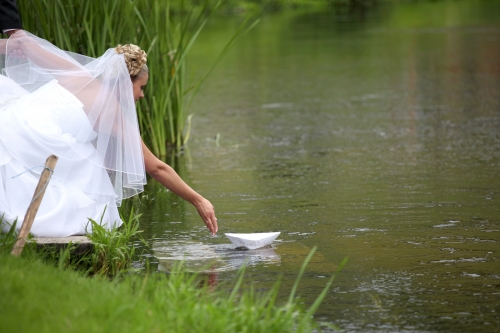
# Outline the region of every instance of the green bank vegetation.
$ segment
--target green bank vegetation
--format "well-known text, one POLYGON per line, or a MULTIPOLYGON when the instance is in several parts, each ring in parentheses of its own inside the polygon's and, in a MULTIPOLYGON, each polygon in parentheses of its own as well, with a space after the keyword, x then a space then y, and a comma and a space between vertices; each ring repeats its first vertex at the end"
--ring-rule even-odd
MULTIPOLYGON (((108 229, 102 226, 102 219, 99 223, 90 219, 89 221, 92 227, 92 232, 87 235, 94 245, 94 251, 78 259, 81 264, 87 269, 86 273, 109 276, 116 276, 121 272, 129 268, 135 253, 135 248, 132 242, 132 238, 138 238, 145 243, 147 243, 140 238, 139 219, 142 214, 135 214, 133 207, 129 213, 129 218, 125 219, 123 215, 123 210, 120 210, 122 217, 123 224, 118 228, 112 229, 108 229)), ((71 262, 71 256, 68 256, 67 261, 71 262)), ((64 253, 70 254, 71 250, 64 253)))
MULTIPOLYGON (((133 241, 136 240, 146 243, 140 236, 139 223, 140 214, 135 213, 133 207, 128 210, 127 219, 124 215, 124 210, 120 210, 123 223, 119 228, 108 229, 102 226, 101 221, 95 221, 90 218, 88 227, 92 227, 92 232, 87 235, 93 244, 93 251, 81 252, 83 251, 75 251, 77 244, 70 244, 65 248, 57 248, 45 247, 42 249, 37 246, 31 234, 23 248, 23 256, 26 258, 33 258, 42 260, 49 264, 54 264, 59 267, 69 268, 77 270, 86 276, 100 276, 117 277, 127 272, 131 265, 136 250, 133 241)), ((0 232, 0 254, 8 255, 12 249, 18 237, 16 230, 16 221, 7 232, 0 232)), ((4 224, 0 216, 0 225, 4 224)))
POLYGON ((150 77, 145 98, 138 105, 138 119, 144 141, 150 146, 156 155, 166 156, 168 147, 182 147, 189 139, 189 107, 199 87, 234 42, 253 26, 257 22, 249 23, 248 16, 235 31, 233 37, 228 40, 214 63, 201 78, 188 82, 186 68, 186 56, 207 22, 219 8, 222 1, 203 0, 193 7, 190 2, 162 0, 102 0, 98 1, 60 0, 34 0, 27 2, 20 2, 19 7, 25 30, 50 41, 60 48, 94 57, 98 57, 111 47, 121 44, 132 43, 138 45, 147 52, 150 77))
POLYGON ((314 252, 309 254, 290 293, 289 299, 281 304, 277 300, 279 282, 270 291, 257 293, 254 289, 242 289, 244 275, 242 270, 237 274, 234 285, 214 290, 207 284, 202 276, 186 273, 179 264, 169 274, 151 273, 146 275, 132 274, 113 280, 100 277, 88 278, 73 270, 69 270, 60 265, 51 265, 26 253, 20 259, 0 252, 0 306, 2 310, 0 326, 4 332, 86 332, 225 332, 311 332, 319 328, 312 316, 325 296, 334 278, 329 280, 324 289, 312 306, 307 310, 300 307, 296 297, 299 280, 314 252))
POLYGON ((321 10, 340 5, 361 4, 375 0, 205 0, 198 1, 192 0, 93 0, 89 1, 67 0, 32 0, 28 2, 19 2, 19 8, 25 30, 50 41, 62 49, 96 57, 104 53, 106 49, 120 44, 133 43, 147 51, 150 77, 145 98, 138 105, 138 116, 141 132, 144 140, 157 156, 166 156, 169 147, 179 148, 186 144, 189 138, 191 116, 189 115, 191 103, 200 86, 234 43, 256 24, 258 20, 250 20, 250 15, 270 9, 275 10, 291 8, 312 8, 321 10), (217 13, 236 13, 244 13, 240 26, 236 28, 232 36, 220 50, 219 55, 201 77, 195 79, 190 77, 186 67, 186 57, 205 25, 217 13))
POLYGON ((318 331, 322 326, 337 328, 330 323, 316 323, 313 316, 329 290, 337 273, 347 261, 342 262, 308 310, 301 307, 298 292, 300 280, 315 252, 315 247, 307 256, 285 301, 278 301, 279 281, 268 291, 255 291, 251 284, 244 283, 244 269, 236 273, 232 284, 211 287, 209 277, 187 272, 179 262, 168 274, 148 271, 136 271, 129 269, 134 249, 130 239, 138 235, 138 215, 131 210, 130 216, 118 230, 108 231, 92 220, 93 233, 91 237, 95 245, 95 252, 74 255, 71 246, 63 250, 41 249, 28 240, 20 258, 9 255, 16 239, 14 225, 8 233, 0 233, 0 305, 1 311, 0 326, 4 332, 114 332, 118 331, 133 332, 309 332, 318 331))
MULTIPOLYGON (((336 7, 339 5, 362 5, 366 3, 372 3, 376 0, 224 0, 221 5, 221 13, 225 14, 230 13, 256 12, 261 12, 278 11, 294 9, 305 9, 322 10, 336 7)), ((181 6, 187 6, 195 8, 200 6, 200 2, 196 0, 172 0, 171 2, 174 9, 178 11, 181 6)))

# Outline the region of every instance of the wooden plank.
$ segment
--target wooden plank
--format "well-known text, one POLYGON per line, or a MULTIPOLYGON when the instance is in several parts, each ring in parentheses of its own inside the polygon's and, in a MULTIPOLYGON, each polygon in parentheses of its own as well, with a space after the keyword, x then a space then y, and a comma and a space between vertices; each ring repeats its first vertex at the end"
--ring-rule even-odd
POLYGON ((94 247, 90 239, 86 236, 70 236, 68 237, 42 237, 34 238, 33 240, 39 248, 50 248, 59 250, 68 247, 70 243, 75 246, 71 253, 77 255, 92 251, 94 247))
POLYGON ((21 229, 19 233, 18 238, 11 252, 12 255, 17 256, 21 254, 35 218, 36 214, 38 210, 54 169, 58 159, 58 157, 54 155, 50 155, 46 160, 45 167, 42 173, 37 186, 34 193, 32 200, 27 210, 21 229))

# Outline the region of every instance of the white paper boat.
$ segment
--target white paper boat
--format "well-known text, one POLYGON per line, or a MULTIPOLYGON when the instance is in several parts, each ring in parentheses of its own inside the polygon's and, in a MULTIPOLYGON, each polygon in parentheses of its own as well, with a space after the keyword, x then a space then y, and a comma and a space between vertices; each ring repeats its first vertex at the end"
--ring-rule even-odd
POLYGON ((251 249, 249 250, 260 248, 271 244, 278 236, 281 232, 271 232, 269 233, 225 233, 225 235, 236 247, 240 248, 251 249))

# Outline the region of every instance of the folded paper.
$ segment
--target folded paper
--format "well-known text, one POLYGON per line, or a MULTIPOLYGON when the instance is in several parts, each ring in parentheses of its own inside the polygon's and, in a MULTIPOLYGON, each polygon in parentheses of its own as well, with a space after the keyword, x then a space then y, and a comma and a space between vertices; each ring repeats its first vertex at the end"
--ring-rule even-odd
POLYGON ((225 233, 225 236, 238 248, 242 248, 251 250, 263 247, 269 245, 279 236, 280 232, 271 232, 267 233, 225 233))

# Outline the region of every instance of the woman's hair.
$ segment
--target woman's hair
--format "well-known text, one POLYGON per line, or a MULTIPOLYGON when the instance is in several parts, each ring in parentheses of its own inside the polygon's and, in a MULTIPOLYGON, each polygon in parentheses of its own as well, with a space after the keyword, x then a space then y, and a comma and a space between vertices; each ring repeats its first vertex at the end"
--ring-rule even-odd
POLYGON ((147 56, 146 52, 139 47, 133 44, 129 44, 121 45, 119 44, 115 49, 118 54, 124 54, 124 58, 132 81, 135 81, 138 77, 144 73, 148 73, 148 68, 146 64, 147 60, 147 56))

